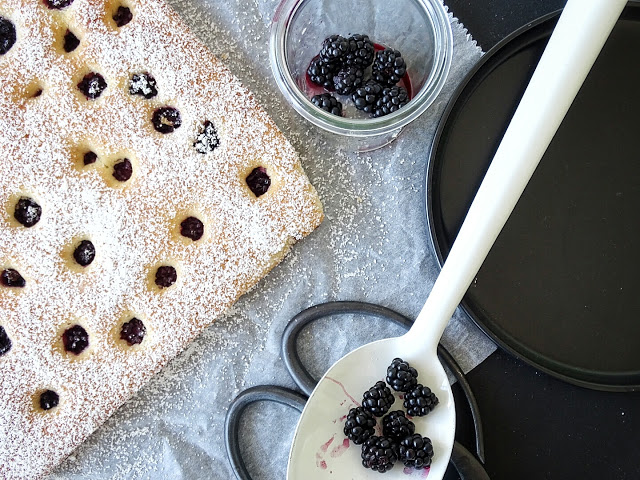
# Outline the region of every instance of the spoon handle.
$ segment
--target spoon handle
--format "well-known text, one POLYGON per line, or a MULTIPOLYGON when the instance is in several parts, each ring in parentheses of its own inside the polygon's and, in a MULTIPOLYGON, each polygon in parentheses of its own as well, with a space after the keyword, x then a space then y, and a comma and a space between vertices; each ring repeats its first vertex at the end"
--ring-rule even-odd
POLYGON ((562 14, 478 191, 448 256, 425 304, 408 334, 411 338, 434 351, 447 323, 466 292, 523 191, 585 79, 628 0, 569 0, 562 14))

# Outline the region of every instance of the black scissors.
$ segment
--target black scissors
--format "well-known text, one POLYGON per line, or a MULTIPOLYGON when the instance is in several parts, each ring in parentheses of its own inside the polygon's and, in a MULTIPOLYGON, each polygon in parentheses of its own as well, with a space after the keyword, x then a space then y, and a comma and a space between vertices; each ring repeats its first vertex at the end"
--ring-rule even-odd
MULTIPOLYGON (((296 347, 298 336, 304 327, 315 320, 333 315, 352 314, 360 314, 388 320, 408 330, 413 322, 397 312, 381 306, 362 302, 340 301, 325 303, 313 306, 301 312, 292 319, 285 329, 282 339, 282 353, 285 366, 302 393, 289 389, 272 385, 256 386, 241 392, 231 404, 225 418, 225 443, 229 459, 236 476, 240 480, 252 480, 240 453, 238 429, 240 417, 247 406, 257 401, 271 401, 289 406, 301 412, 317 381, 309 373, 300 360, 296 347)), ((441 361, 458 381, 469 404, 476 438, 476 457, 457 441, 454 445, 450 462, 457 472, 461 480, 490 480, 482 465, 484 461, 484 445, 481 420, 477 403, 462 369, 444 346, 438 345, 438 355, 441 361)))

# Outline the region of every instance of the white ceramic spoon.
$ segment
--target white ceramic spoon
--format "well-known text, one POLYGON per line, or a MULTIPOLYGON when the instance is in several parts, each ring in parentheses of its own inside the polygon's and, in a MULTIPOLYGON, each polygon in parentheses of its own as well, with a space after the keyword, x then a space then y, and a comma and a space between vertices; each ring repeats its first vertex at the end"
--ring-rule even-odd
MULTIPOLYGON (((344 356, 327 371, 311 395, 298 423, 290 453, 287 475, 288 480, 353 479, 378 479, 380 474, 362 467, 359 446, 350 445, 342 432, 345 415, 351 407, 360 404, 362 393, 379 380, 384 379, 387 367, 395 357, 400 357, 412 364, 419 372, 419 382, 431 388, 441 401, 428 416, 415 418, 416 431, 432 439, 435 454, 428 476, 429 480, 442 479, 448 463, 455 433, 455 409, 449 382, 437 356, 437 345, 447 323, 472 281, 528 182, 598 55, 627 0, 569 0, 501 143, 424 307, 409 332, 402 336, 370 343, 344 356)), ((385 474, 384 479, 426 478, 426 470, 409 471, 400 464, 385 474)), ((389 285, 400 297, 408 285, 389 285)), ((402 409, 401 402, 397 399, 392 409, 402 409)))

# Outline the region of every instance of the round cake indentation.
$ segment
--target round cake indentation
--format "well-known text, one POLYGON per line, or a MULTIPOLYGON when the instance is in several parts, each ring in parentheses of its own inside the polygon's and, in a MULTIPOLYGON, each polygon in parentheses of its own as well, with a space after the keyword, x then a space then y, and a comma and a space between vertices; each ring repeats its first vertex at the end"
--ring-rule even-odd
POLYGON ((107 84, 105 79, 101 74, 94 72, 90 72, 84 76, 82 80, 77 84, 77 88, 84 94, 86 98, 92 100, 96 99, 101 96, 102 92, 107 88, 107 84))
POLYGON ((138 73, 131 76, 129 87, 129 93, 132 95, 138 95, 148 99, 155 97, 158 93, 156 79, 150 74, 146 72, 142 73, 138 73))
POLYGON ((260 166, 255 168, 254 168, 246 178, 246 182, 249 188, 253 193, 257 197, 259 197, 267 192, 271 184, 271 180, 269 176, 265 167, 260 166))
POLYGON ((220 139, 214 124, 210 121, 205 121, 202 130, 198 135, 194 143, 194 147, 197 152, 204 154, 212 152, 220 146, 220 139))
POLYGON ((152 118, 152 123, 156 131, 165 134, 171 133, 176 129, 180 127, 182 122, 180 113, 176 108, 168 106, 157 108, 153 113, 152 118))
POLYGON ((63 48, 66 53, 70 53, 74 51, 78 47, 80 43, 80 39, 72 32, 68 29, 67 29, 63 38, 63 48))
POLYGON ((62 335, 63 344, 65 351, 78 355, 84 351, 89 345, 89 336, 87 331, 80 325, 76 324, 64 331, 62 335))
POLYGON ((14 212, 14 217, 19 223, 28 228, 33 226, 39 222, 42 212, 42 207, 31 198, 27 197, 20 197, 16 204, 14 212))
POLYGON ((39 405, 42 410, 47 411, 51 410, 59 405, 59 395, 55 391, 51 390, 45 390, 40 394, 39 399, 39 405))
POLYGON ((8 19, 4 17, 0 16, 0 55, 4 55, 12 48, 15 43, 17 39, 16 30, 14 24, 8 19))
POLYGON ((3 326, 0 325, 0 356, 2 356, 9 352, 12 347, 12 342, 3 326))
POLYGON ((120 335, 120 339, 126 342, 130 346, 141 344, 144 339, 146 332, 146 328, 144 324, 139 318, 133 317, 129 321, 124 323, 121 328, 120 335))
POLYGON ((204 226, 203 222, 194 216, 190 216, 183 220, 180 225, 180 231, 181 235, 194 241, 197 241, 201 239, 204 233, 204 226))
POLYGON ((10 268, 4 269, 0 275, 0 282, 3 286, 10 287, 16 287, 21 288, 25 287, 26 283, 25 279, 21 275, 17 270, 10 268))
POLYGON ((167 288, 173 285, 177 280, 177 271, 173 266, 165 265, 159 267, 156 272, 155 277, 155 283, 158 287, 163 288, 167 288))
POLYGON ((113 14, 112 18, 118 27, 122 27, 126 25, 133 19, 133 15, 129 7, 124 6, 120 5, 113 14))
POLYGON ((82 240, 74 250, 73 255, 76 262, 83 267, 85 267, 92 263, 95 258, 96 252, 94 244, 89 240, 82 240))
POLYGON ((112 176, 117 180, 121 182, 125 182, 129 180, 133 173, 133 168, 132 164, 128 158, 123 158, 115 163, 113 166, 113 171, 112 176))

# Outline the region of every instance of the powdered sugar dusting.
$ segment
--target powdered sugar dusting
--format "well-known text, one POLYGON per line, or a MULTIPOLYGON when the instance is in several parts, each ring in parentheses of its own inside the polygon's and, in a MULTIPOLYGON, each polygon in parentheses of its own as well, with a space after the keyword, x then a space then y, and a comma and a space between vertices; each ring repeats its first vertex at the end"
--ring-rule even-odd
POLYGON ((301 169, 295 152, 249 93, 182 24, 176 14, 158 0, 130 3, 134 20, 119 29, 111 19, 111 7, 95 0, 77 0, 65 10, 53 11, 38 2, 7 0, 0 7, 0 13, 15 23, 19 40, 0 62, 0 160, 5 163, 0 189, 3 206, 0 222, 0 257, 5 267, 16 268, 28 282, 23 290, 0 288, 2 323, 15 346, 0 359, 0 406, 0 478, 37 478, 65 457, 136 390, 273 267, 292 244, 315 228, 323 216, 316 195, 301 169), (60 331, 79 322, 90 334, 90 350, 73 359, 60 348, 60 331), (143 318, 149 330, 141 349, 127 349, 117 341, 118 326, 133 315, 143 318), (42 220, 30 229, 19 226, 11 216, 16 198, 22 195, 33 197, 43 208, 42 220), (201 242, 185 242, 175 236, 175 227, 191 209, 200 213, 208 235, 201 242), (170 135, 157 134, 150 121, 154 109, 167 105, 179 109, 183 124, 170 135), (261 164, 273 178, 270 192, 256 200, 244 183, 247 172, 261 164), (157 81, 158 96, 150 100, 128 94, 130 76, 149 71, 157 81), (222 145, 207 156, 200 153, 192 146, 205 121, 215 123, 222 145), (87 100, 75 86, 89 72, 101 73, 109 86, 96 100, 87 100), (96 246, 96 260, 84 270, 73 263, 70 253, 75 242, 87 238, 96 246), (151 281, 156 267, 166 264, 177 266, 178 283, 164 292, 151 281), (60 393, 60 407, 48 413, 38 412, 32 403, 37 393, 48 387, 60 393), (111 176, 114 162, 125 157, 133 161, 133 178, 124 185, 111 176), (62 36, 70 24, 81 45, 70 55, 62 51, 62 36), (98 154, 98 162, 85 167, 78 160, 87 149, 98 154), (37 98, 29 97, 34 85, 44 90, 37 98))

